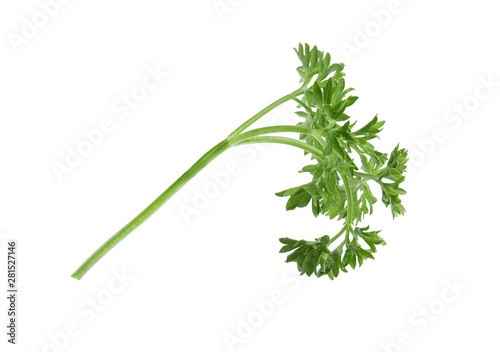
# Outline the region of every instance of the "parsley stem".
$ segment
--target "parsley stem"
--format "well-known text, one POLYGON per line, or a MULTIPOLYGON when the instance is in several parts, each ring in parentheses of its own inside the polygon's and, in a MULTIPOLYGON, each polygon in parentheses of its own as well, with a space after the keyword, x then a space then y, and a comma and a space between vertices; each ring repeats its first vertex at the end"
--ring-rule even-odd
POLYGON ((346 227, 346 243, 350 242, 349 241, 349 233, 352 232, 353 213, 353 209, 354 201, 352 192, 351 187, 349 181, 345 175, 343 173, 339 172, 340 177, 341 177, 344 184, 344 187, 346 191, 348 207, 347 205, 347 213, 345 225, 346 227))
POLYGON ((260 118, 278 106, 302 94, 306 88, 302 87, 297 90, 277 100, 252 117, 230 134, 228 138, 215 146, 206 153, 169 187, 139 214, 104 243, 73 273, 72 277, 79 280, 108 252, 140 225, 145 221, 169 199, 200 171, 214 159, 226 150, 235 145, 254 143, 278 143, 290 145, 300 148, 314 155, 320 159, 324 159, 322 152, 316 148, 300 141, 294 139, 282 137, 258 137, 262 134, 277 132, 294 132, 310 134, 314 131, 295 126, 273 126, 265 128, 256 129, 245 133, 241 133, 260 118))
POLYGON ((358 176, 364 177, 370 180, 372 180, 379 184, 379 185, 383 186, 383 183, 380 176, 377 176, 355 171, 354 174, 358 176))
POLYGON ((378 178, 376 176, 361 172, 355 171, 354 170, 354 174, 358 176, 365 177, 370 179, 377 180, 378 178))
POLYGON ((312 131, 311 135, 317 140, 322 147, 324 150, 324 148, 326 144, 324 139, 322 138, 320 133, 316 130, 312 130, 312 131))
POLYGON ((100 247, 73 273, 72 277, 79 280, 108 252, 140 225, 145 221, 169 199, 200 171, 219 155, 232 146, 241 144, 260 143, 278 143, 297 147, 314 155, 320 159, 324 159, 322 152, 316 148, 310 145, 295 139, 275 136, 260 136, 259 133, 288 132, 308 133, 307 129, 294 126, 274 126, 255 130, 244 133, 239 136, 224 140, 211 149, 204 155, 156 199, 132 220, 110 238, 100 247))
POLYGON ((316 156, 319 160, 324 160, 325 158, 320 150, 308 144, 292 138, 276 136, 258 136, 252 137, 241 141, 238 145, 244 144, 261 143, 275 143, 289 145, 297 147, 316 156))
POLYGON ((337 235, 336 235, 333 237, 331 239, 328 244, 328 246, 329 246, 342 235, 347 228, 347 225, 344 225, 337 235))
MULTIPOLYGON (((297 126, 285 125, 281 125, 279 126, 274 126, 259 128, 245 132, 233 137, 229 137, 228 139, 231 144, 236 145, 248 138, 262 135, 271 133, 292 132, 297 132, 297 133, 313 135, 317 139, 318 137, 313 130, 297 126)), ((320 136, 318 142, 322 143, 323 141, 320 136)))
POLYGON ((262 117, 275 108, 292 99, 304 93, 306 87, 301 87, 293 92, 277 100, 266 107, 252 117, 240 126, 229 135, 229 138, 231 138, 238 135, 262 117))
POLYGON ((344 246, 345 243, 346 245, 346 239, 345 239, 331 252, 333 252, 340 249, 344 246))
POLYGON ((226 139, 215 146, 206 153, 156 199, 132 220, 115 234, 92 254, 73 274, 72 277, 79 280, 108 252, 129 234, 146 220, 180 189, 200 171, 214 159, 226 150, 232 146, 226 139))

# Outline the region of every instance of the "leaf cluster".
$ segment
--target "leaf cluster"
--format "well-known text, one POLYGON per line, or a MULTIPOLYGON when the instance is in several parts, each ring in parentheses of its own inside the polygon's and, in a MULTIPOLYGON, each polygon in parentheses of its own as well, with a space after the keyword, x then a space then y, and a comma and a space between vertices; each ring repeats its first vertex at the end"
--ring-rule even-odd
POLYGON ((315 239, 315 241, 296 240, 288 238, 281 238, 280 242, 285 245, 281 248, 280 253, 293 252, 287 256, 286 262, 296 262, 299 272, 308 276, 314 274, 319 277, 326 275, 332 280, 338 276, 340 271, 347 272, 348 267, 355 269, 357 265, 361 266, 366 259, 374 259, 373 255, 376 251, 376 245, 385 245, 385 241, 377 234, 381 231, 368 231, 370 227, 360 228, 356 227, 354 231, 355 238, 348 246, 339 246, 332 250, 328 249, 333 240, 327 235, 315 239), (360 237, 370 248, 363 248, 359 241, 360 237))
POLYGON ((318 50, 316 46, 311 49, 308 43, 304 45, 300 43, 297 49, 294 49, 302 65, 297 68, 299 74, 302 82, 306 85, 310 82, 315 75, 318 75, 316 80, 321 81, 333 72, 343 68, 344 64, 330 64, 331 58, 329 53, 324 54, 323 52, 318 50))
POLYGON ((295 113, 303 119, 296 125, 309 131, 300 135, 302 141, 321 151, 322 156, 310 155, 313 163, 302 168, 301 172, 309 173, 312 177, 310 182, 278 192, 278 196, 287 197, 286 210, 307 207, 310 203, 314 216, 324 215, 332 219, 343 220, 344 226, 338 234, 332 237, 324 236, 312 241, 299 241, 286 238, 280 239, 284 246, 281 252, 294 251, 287 257, 287 262, 296 262, 302 274, 322 276, 326 274, 332 279, 336 277, 340 271, 346 271, 346 265, 356 268, 356 263, 360 266, 366 258, 372 259, 377 245, 386 244, 378 235, 379 231, 368 231, 368 226, 362 227, 357 226, 366 216, 373 213, 373 206, 377 201, 372 188, 375 184, 381 188, 383 205, 390 208, 393 217, 405 214, 405 209, 399 197, 407 193, 400 187, 405 178, 404 174, 408 157, 407 150, 396 146, 390 155, 377 150, 371 142, 378 139, 385 123, 376 116, 360 128, 356 128, 357 122, 352 120, 345 110, 357 101, 358 97, 349 94, 354 90, 345 86, 344 64, 330 64, 331 56, 320 51, 315 47, 300 44, 296 52, 302 65, 297 68, 301 81, 306 85, 311 82, 300 99, 296 99, 299 110, 295 113), (328 248, 338 239, 341 243, 332 251, 328 248), (364 250, 358 240, 362 241, 370 247, 364 250))

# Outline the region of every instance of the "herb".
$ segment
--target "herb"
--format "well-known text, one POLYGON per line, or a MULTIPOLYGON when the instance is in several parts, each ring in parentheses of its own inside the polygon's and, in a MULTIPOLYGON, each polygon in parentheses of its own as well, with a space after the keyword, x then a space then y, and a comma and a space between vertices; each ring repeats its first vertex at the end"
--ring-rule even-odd
POLYGON ((348 94, 354 89, 345 87, 343 64, 331 64, 331 57, 316 48, 301 44, 295 50, 302 64, 296 69, 300 75, 300 88, 274 102, 246 121, 224 140, 211 149, 134 219, 121 229, 88 258, 72 276, 78 280, 112 248, 142 223, 211 161, 230 147, 253 143, 279 143, 301 148, 311 159, 312 163, 302 168, 301 172, 311 173, 311 182, 276 193, 281 197, 287 197, 286 210, 305 207, 310 204, 315 217, 321 214, 333 219, 343 220, 343 225, 339 232, 331 237, 326 235, 310 241, 281 238, 282 247, 280 252, 291 252, 285 261, 296 262, 301 274, 321 276, 326 275, 331 279, 337 277, 340 271, 347 272, 348 265, 354 269, 357 265, 361 266, 365 259, 372 259, 378 245, 385 245, 385 241, 379 236, 379 231, 370 231, 368 226, 358 227, 364 216, 373 212, 373 205, 377 200, 373 193, 369 182, 378 184, 382 191, 382 202, 391 209, 393 217, 404 214, 405 210, 399 197, 406 193, 400 186, 403 181, 408 158, 406 150, 396 146, 390 155, 377 151, 371 143, 378 135, 385 123, 376 116, 363 127, 356 129, 355 124, 345 112, 359 98, 348 94), (304 119, 296 125, 288 125, 259 128, 245 132, 248 127, 275 108, 292 99, 298 104, 297 115, 304 119), (275 133, 292 133, 299 138, 276 136, 275 133))

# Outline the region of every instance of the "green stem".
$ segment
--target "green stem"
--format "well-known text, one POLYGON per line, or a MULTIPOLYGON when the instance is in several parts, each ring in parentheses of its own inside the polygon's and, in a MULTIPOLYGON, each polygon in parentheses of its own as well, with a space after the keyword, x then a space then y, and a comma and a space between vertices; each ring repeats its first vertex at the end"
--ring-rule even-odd
POLYGON ((381 185, 382 185, 383 181, 382 183, 380 176, 376 176, 368 174, 361 172, 354 171, 354 175, 361 176, 359 177, 364 177, 374 181, 381 185))
POLYGON ((346 245, 346 239, 343 240, 343 241, 339 243, 339 244, 334 250, 334 251, 340 249, 344 246, 345 243, 346 245))
POLYGON ((228 139, 232 145, 236 145, 249 138, 266 134, 274 133, 291 132, 295 132, 303 134, 308 134, 313 136, 320 143, 324 143, 324 140, 313 130, 297 126, 285 125, 281 125, 279 126, 273 126, 255 129, 238 135, 228 139))
POLYGON ((343 181, 346 192, 348 206, 347 209, 346 224, 345 222, 346 230, 346 242, 348 245, 349 241, 349 233, 352 232, 353 212, 354 201, 351 189, 350 184, 347 178, 343 173, 339 172, 339 174, 343 181))
POLYGON ((294 139, 282 137, 259 137, 260 134, 279 132, 287 132, 310 133, 316 138, 321 140, 320 142, 322 146, 324 142, 321 137, 313 131, 294 126, 277 126, 258 129, 241 134, 248 127, 274 108, 295 97, 304 93, 305 86, 279 99, 252 117, 230 134, 228 138, 218 144, 207 152, 167 189, 138 215, 109 239, 90 256, 72 275, 73 278, 80 279, 107 253, 135 229, 145 221, 169 199, 190 180, 214 159, 226 150, 235 145, 254 143, 279 143, 294 146, 302 149, 314 155, 320 159, 324 159, 322 152, 316 148, 300 141, 294 139))
POLYGON ((242 141, 237 145, 247 144, 258 143, 275 143, 289 145, 299 148, 314 155, 319 159, 324 160, 325 158, 320 150, 310 145, 292 138, 283 137, 277 136, 259 136, 255 137, 251 137, 242 141))
POLYGON ((244 123, 231 133, 228 138, 231 138, 238 135, 259 119, 266 114, 275 108, 292 99, 302 94, 303 94, 305 88, 301 87, 295 91, 277 100, 259 112, 244 123))
POLYGON ((328 244, 328 246, 329 246, 339 238, 344 232, 345 230, 346 232, 347 225, 344 225, 342 229, 339 232, 339 233, 332 238, 331 239, 328 244))
POLYGON ((312 131, 311 135, 319 142, 323 149, 325 148, 326 144, 325 140, 322 138, 320 132, 319 134, 317 130, 312 130, 312 131))
POLYGON ((365 177, 371 179, 376 180, 378 179, 374 176, 366 173, 355 171, 354 170, 354 174, 358 176, 365 177))
POLYGON ((226 139, 211 149, 205 154, 167 189, 157 198, 138 215, 114 235, 100 247, 73 273, 72 277, 79 280, 108 252, 129 234, 146 220, 180 189, 200 171, 214 159, 226 150, 232 146, 226 139))

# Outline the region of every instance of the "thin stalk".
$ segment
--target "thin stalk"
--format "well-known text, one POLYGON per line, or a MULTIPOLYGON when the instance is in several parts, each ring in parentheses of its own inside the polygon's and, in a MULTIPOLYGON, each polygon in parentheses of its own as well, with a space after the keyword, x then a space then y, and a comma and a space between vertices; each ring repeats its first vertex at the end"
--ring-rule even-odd
POLYGON ((317 130, 312 130, 312 131, 311 135, 319 142, 323 149, 325 148, 326 143, 324 139, 322 138, 320 132, 319 134, 317 130))
POLYGON ((324 143, 324 140, 313 130, 297 126, 285 125, 278 126, 274 126, 259 128, 242 133, 239 135, 228 139, 232 145, 236 145, 248 138, 272 133, 293 132, 312 135, 320 143, 324 143))
POLYGON ((379 181, 379 177, 376 177, 376 176, 361 172, 355 171, 354 170, 354 174, 358 176, 365 177, 375 181, 379 181))
POLYGON ((156 199, 132 220, 115 234, 92 254, 72 275, 72 277, 79 280, 108 252, 153 214, 157 210, 170 198, 190 180, 200 171, 214 159, 232 146, 226 139, 215 146, 206 153, 156 199))
POLYGON ((299 148, 314 155, 319 159, 324 160, 325 158, 320 150, 310 145, 295 139, 286 137, 274 136, 259 136, 255 137, 252 137, 242 141, 238 145, 246 144, 259 143, 275 143, 289 145, 299 148))
POLYGON ((346 192, 348 206, 347 209, 346 224, 345 222, 346 228, 346 242, 348 245, 349 241, 349 233, 352 232, 353 212, 353 207, 354 201, 350 184, 347 178, 344 174, 340 173, 339 174, 340 176, 344 184, 344 185, 346 192))
POLYGON ((381 176, 376 177, 378 176, 371 175, 361 172, 354 171, 354 175, 355 175, 367 178, 367 179, 372 180, 379 184, 379 185, 383 186, 383 182, 380 177, 381 176))
POLYGON ((332 238, 330 240, 328 244, 329 247, 335 240, 336 240, 346 231, 347 225, 344 225, 342 229, 332 238))
POLYGON ((275 108, 292 99, 304 93, 304 86, 295 91, 279 99, 272 103, 262 110, 256 114, 240 126, 229 135, 229 139, 233 137, 238 135, 258 120, 263 116, 275 108))
POLYGON ((346 245, 346 239, 343 240, 343 241, 339 243, 339 244, 334 250, 334 251, 340 249, 344 246, 345 243, 346 245))

